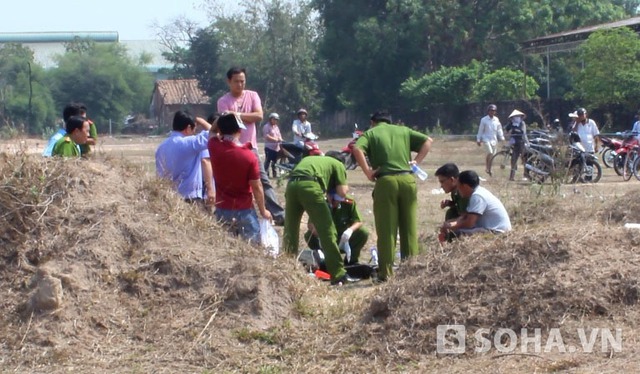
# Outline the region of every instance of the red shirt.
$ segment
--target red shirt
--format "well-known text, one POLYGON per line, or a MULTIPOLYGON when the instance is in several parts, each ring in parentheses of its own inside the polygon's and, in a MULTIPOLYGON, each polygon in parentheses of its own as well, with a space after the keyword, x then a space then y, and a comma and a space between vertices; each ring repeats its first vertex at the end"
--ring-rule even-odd
POLYGON ((212 137, 209 141, 208 145, 215 183, 216 193, 216 200, 215 204, 217 208, 232 210, 240 210, 253 208, 253 200, 252 191, 249 180, 260 180, 260 173, 258 159, 252 151, 251 143, 247 143, 243 145, 238 145, 232 142, 220 140, 216 137, 212 137))

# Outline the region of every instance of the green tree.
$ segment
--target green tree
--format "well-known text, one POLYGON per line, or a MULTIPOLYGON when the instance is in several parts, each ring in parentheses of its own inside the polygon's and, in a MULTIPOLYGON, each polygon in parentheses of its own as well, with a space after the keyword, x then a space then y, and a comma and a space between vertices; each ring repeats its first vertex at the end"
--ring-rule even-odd
POLYGON ((484 75, 480 80, 476 82, 473 88, 473 101, 503 101, 521 99, 534 99, 539 88, 539 85, 533 77, 529 76, 524 77, 522 71, 514 70, 507 68, 502 68, 484 75))
POLYGON ((584 68, 576 78, 578 90, 573 91, 574 97, 593 107, 604 107, 620 105, 630 110, 635 110, 640 100, 640 40, 635 32, 628 28, 619 28, 615 29, 604 30, 593 33, 580 49, 580 55, 584 62, 584 68))
POLYGON ((117 130, 122 118, 132 112, 146 112, 153 87, 153 78, 140 63, 144 58, 133 61, 127 55, 125 47, 116 43, 108 44, 83 43, 84 47, 78 49, 76 44, 72 44, 67 52, 57 58, 58 66, 51 71, 52 81, 52 90, 55 96, 57 107, 62 107, 70 102, 79 101, 87 105, 90 116, 98 127, 98 131, 104 132, 108 131, 109 120, 113 120, 113 129, 117 130))
POLYGON ((55 119, 55 111, 51 93, 45 83, 46 78, 44 69, 35 62, 32 50, 19 44, 5 44, 0 49, 0 126, 6 125, 23 127, 29 134, 39 134, 46 126, 53 126, 55 119))

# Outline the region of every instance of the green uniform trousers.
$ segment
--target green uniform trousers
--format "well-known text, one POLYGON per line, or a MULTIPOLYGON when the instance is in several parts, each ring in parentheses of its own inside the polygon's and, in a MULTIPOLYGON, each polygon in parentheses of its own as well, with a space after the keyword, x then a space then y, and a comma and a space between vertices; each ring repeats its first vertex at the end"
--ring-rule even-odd
POLYGON ((393 273, 393 266, 396 249, 396 239, 399 230, 401 258, 405 259, 418 254, 417 222, 416 218, 417 210, 417 194, 415 177, 411 174, 398 174, 380 177, 376 181, 373 194, 373 209, 377 234, 377 246, 379 261, 378 278, 385 280, 393 273))
MULTIPOLYGON (((349 245, 351 249, 351 260, 348 264, 354 264, 358 262, 360 254, 362 250, 366 244, 368 240, 369 234, 365 228, 362 227, 354 231, 349 241, 349 245)), ((311 231, 307 231, 304 236, 305 240, 308 244, 310 249, 322 249, 318 236, 312 234, 311 231)), ((338 239, 341 235, 343 233, 338 233, 338 239)), ((340 241, 337 239, 337 243, 340 241)))
POLYGON ((290 181, 287 186, 285 194, 285 219, 283 247, 286 252, 294 254, 298 253, 300 224, 303 213, 307 212, 310 221, 315 227, 322 245, 326 265, 333 281, 342 278, 346 273, 340 252, 337 243, 338 239, 336 229, 332 219, 331 211, 325 199, 325 194, 318 182, 301 180, 299 181, 290 181))

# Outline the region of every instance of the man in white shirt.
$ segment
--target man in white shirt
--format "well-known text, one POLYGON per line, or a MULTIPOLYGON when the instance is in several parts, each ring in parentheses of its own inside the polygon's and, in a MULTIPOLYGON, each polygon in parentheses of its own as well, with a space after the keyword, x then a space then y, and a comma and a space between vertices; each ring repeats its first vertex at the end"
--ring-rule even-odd
POLYGON ((471 170, 467 170, 460 173, 458 177, 458 192, 464 198, 468 198, 469 202, 466 208, 466 212, 455 220, 446 221, 441 228, 456 235, 468 235, 481 232, 504 233, 511 230, 512 228, 509 216, 504 206, 498 198, 485 188, 480 186, 479 178, 476 172, 471 170))
POLYGON ((572 129, 575 132, 579 135, 581 142, 586 151, 592 153, 599 151, 599 130, 597 124, 593 120, 588 118, 586 109, 580 107, 576 112, 577 115, 576 122, 572 129))
POLYGON ((497 108, 495 104, 490 104, 487 108, 487 115, 483 117, 480 121, 477 137, 477 142, 478 146, 484 145, 484 149, 486 154, 485 164, 486 162, 486 171, 491 177, 490 165, 491 159, 497 150, 497 140, 503 141, 505 140, 501 124, 496 115, 497 108))
POLYGON ((292 125, 293 139, 294 144, 300 147, 304 147, 304 142, 305 140, 304 135, 312 132, 311 125, 307 118, 308 113, 305 109, 301 108, 297 112, 298 119, 294 120, 292 125))

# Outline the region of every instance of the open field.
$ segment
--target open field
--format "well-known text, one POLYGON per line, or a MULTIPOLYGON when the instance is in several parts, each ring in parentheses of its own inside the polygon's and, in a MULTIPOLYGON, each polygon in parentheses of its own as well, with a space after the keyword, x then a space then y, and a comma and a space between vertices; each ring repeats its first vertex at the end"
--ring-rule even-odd
MULTIPOLYGON (((73 372, 164 373, 294 373, 307 372, 372 373, 479 372, 483 373, 546 372, 598 373, 633 372, 640 366, 638 336, 640 233, 622 228, 626 222, 640 222, 639 181, 624 182, 609 168, 598 184, 538 186, 486 177, 481 150, 471 141, 437 141, 422 165, 431 178, 419 184, 419 234, 426 253, 400 266, 395 278, 380 286, 367 281, 335 289, 306 275, 290 258, 267 259, 252 247, 228 237, 207 215, 185 204, 162 183, 153 178, 153 153, 161 138, 102 139, 93 160, 41 160, 44 141, 27 140, 0 144, 0 204, 3 210, 0 233, 0 296, 5 313, 0 322, 0 372, 51 373, 73 372), (479 236, 440 247, 436 240, 436 227, 443 217, 434 170, 447 161, 456 162, 461 169, 474 169, 487 180, 480 183, 501 198, 512 218, 514 232, 499 237, 479 236), (473 333, 484 328, 500 342, 498 330, 541 329, 541 351, 531 342, 528 350, 475 352, 473 333), (451 356, 436 354, 437 325, 466 325, 467 347, 464 354, 451 356), (61 304, 47 312, 30 309, 32 296, 44 278, 62 284, 61 304), (605 331, 621 329, 621 351, 600 345, 605 331), (544 350, 557 327, 570 351, 544 350), (593 352, 585 352, 580 329, 586 329, 587 341, 595 330, 593 352)), ((371 200, 372 185, 358 169, 349 172, 349 183, 368 228, 373 231, 371 200)), ((349 139, 320 141, 321 150, 340 149, 349 139)), ((276 188, 282 199, 284 184, 276 188)))

